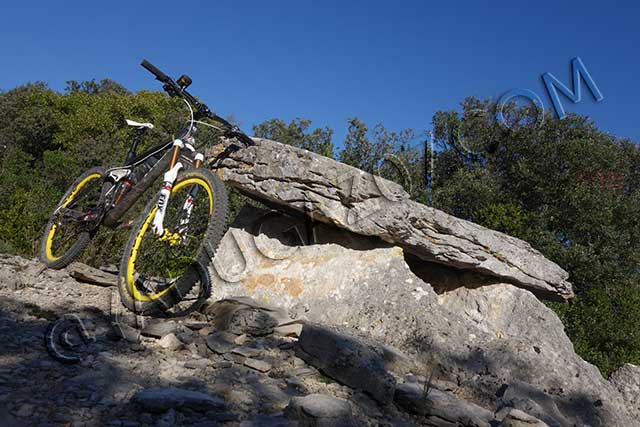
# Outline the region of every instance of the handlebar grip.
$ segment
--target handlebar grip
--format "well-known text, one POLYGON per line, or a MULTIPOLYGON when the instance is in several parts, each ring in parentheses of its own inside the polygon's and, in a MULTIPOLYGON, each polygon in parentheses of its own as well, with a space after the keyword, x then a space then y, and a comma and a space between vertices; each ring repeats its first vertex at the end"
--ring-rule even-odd
POLYGON ((162 82, 166 82, 170 80, 170 78, 156 67, 149 62, 147 60, 143 59, 140 65, 156 76, 157 79, 162 82))

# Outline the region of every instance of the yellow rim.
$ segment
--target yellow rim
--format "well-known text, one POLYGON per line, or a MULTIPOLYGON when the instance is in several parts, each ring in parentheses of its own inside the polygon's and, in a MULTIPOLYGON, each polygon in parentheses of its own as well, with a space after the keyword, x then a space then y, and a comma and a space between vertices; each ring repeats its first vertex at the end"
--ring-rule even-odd
MULTIPOLYGON (((135 285, 134 270, 135 272, 135 262, 142 239, 149 225, 152 221, 157 209, 154 207, 146 218, 136 237, 127 265, 127 273, 126 277, 129 293, 134 300, 146 302, 154 300, 160 297, 173 288, 173 284, 160 292, 150 295, 146 295, 140 292, 135 285)), ((209 215, 211 216, 213 212, 213 199, 212 192, 207 182, 200 178, 190 178, 180 182, 173 187, 172 192, 173 193, 188 185, 198 184, 206 189, 209 199, 209 215)))
MULTIPOLYGON (((66 207, 69 203, 80 190, 90 181, 102 177, 101 173, 95 173, 88 176, 78 183, 78 184, 62 203, 59 209, 66 207)), ((52 262, 60 258, 53 255, 52 250, 52 246, 53 240, 57 227, 54 223, 52 225, 47 236, 45 247, 45 254, 48 260, 52 262)))

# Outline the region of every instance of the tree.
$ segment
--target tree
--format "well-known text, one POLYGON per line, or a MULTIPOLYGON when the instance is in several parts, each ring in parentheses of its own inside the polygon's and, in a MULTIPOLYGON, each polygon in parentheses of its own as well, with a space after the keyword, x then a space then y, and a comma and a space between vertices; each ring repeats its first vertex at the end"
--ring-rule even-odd
POLYGON ((424 154, 420 144, 411 144, 417 140, 413 129, 406 129, 399 132, 390 131, 381 124, 377 124, 370 133, 365 123, 356 118, 349 118, 348 132, 345 138, 344 147, 339 156, 341 162, 354 166, 364 171, 378 175, 402 185, 413 200, 426 201, 426 193, 424 185, 424 154))
POLYGON ((113 94, 128 95, 130 93, 125 87, 110 79, 104 79, 99 82, 95 82, 94 80, 80 82, 73 80, 66 81, 65 93, 72 93, 83 92, 90 95, 103 94, 113 94))
POLYGON ((327 127, 323 128, 317 128, 309 132, 309 128, 312 122, 306 119, 297 118, 293 120, 288 124, 280 119, 275 118, 253 126, 254 135, 259 137, 273 140, 320 154, 327 157, 333 158, 334 147, 332 142, 333 130, 327 127))
POLYGON ((547 114, 541 122, 536 112, 511 105, 506 108, 507 126, 492 120, 496 109, 470 97, 462 103, 463 112, 438 112, 434 117, 435 136, 439 147, 434 174, 434 206, 450 213, 526 240, 564 268, 569 271, 577 298, 568 305, 551 304, 564 321, 568 332, 580 354, 607 374, 624 362, 640 362, 640 339, 636 331, 636 307, 633 313, 629 311, 640 299, 640 194, 638 184, 640 153, 637 145, 602 132, 588 118, 572 115, 560 121, 547 114), (479 106, 487 109, 486 114, 473 114, 479 106))

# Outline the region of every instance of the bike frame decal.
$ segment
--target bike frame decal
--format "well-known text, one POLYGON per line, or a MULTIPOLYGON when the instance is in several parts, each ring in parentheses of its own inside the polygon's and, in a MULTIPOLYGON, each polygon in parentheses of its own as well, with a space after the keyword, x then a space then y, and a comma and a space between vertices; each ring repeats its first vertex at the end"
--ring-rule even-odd
MULTIPOLYGON (((140 292, 135 285, 135 279, 134 275, 135 269, 135 263, 137 255, 142 239, 157 211, 157 207, 154 207, 150 212, 137 235, 128 262, 126 276, 127 283, 130 294, 134 300, 143 302, 155 300, 160 297, 173 288, 173 284, 160 292, 149 296, 140 292)), ((175 192, 188 185, 199 185, 207 190, 209 201, 209 214, 213 215, 213 195, 212 190, 204 180, 197 178, 189 178, 180 182, 173 188, 171 192, 175 192)))
POLYGON ((163 224, 166 208, 173 184, 177 178, 177 175, 183 164, 179 162, 164 174, 164 181, 161 188, 157 204, 156 212, 153 220, 152 227, 153 232, 160 237, 164 232, 163 224))
POLYGON ((189 223, 190 218, 193 207, 193 203, 194 199, 197 194, 198 187, 194 187, 190 192, 184 202, 183 207, 184 217, 181 219, 179 224, 181 229, 189 223))
MULTIPOLYGON (((59 210, 65 208, 70 202, 73 198, 89 181, 102 178, 102 175, 99 173, 95 173, 88 176, 78 183, 76 187, 56 210, 55 210, 53 215, 57 214, 59 210)), ((54 261, 60 258, 53 255, 52 250, 53 238, 55 234, 57 228, 57 224, 52 224, 51 228, 48 234, 46 242, 45 249, 46 256, 49 261, 54 261)))

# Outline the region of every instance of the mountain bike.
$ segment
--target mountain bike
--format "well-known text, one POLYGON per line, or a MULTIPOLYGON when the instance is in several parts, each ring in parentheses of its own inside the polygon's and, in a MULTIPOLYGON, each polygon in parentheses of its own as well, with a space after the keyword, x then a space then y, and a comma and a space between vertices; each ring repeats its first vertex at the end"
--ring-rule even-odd
MULTIPOLYGON (((211 111, 208 106, 186 91, 192 80, 185 74, 174 80, 144 59, 140 64, 155 76, 169 96, 182 98, 190 113, 190 119, 174 140, 161 143, 139 154, 138 147, 146 131, 153 128, 152 124, 126 120, 134 129, 133 141, 122 166, 105 169, 101 167, 90 169, 77 178, 61 199, 50 217, 41 241, 40 259, 49 268, 62 269, 80 256, 101 226, 116 228, 122 225, 121 218, 163 173, 162 186, 157 196, 150 200, 133 226, 122 257, 118 278, 118 288, 122 303, 129 310, 142 314, 149 314, 167 310, 186 298, 198 282, 206 295, 209 284, 208 269, 226 229, 227 195, 224 185, 218 176, 202 166, 204 157, 196 143, 196 123, 216 128, 223 138, 239 142, 239 148, 253 145, 253 140, 238 128, 211 111), (216 124, 204 122, 206 118, 216 124)), ((202 291, 197 298, 203 300, 202 291)))

